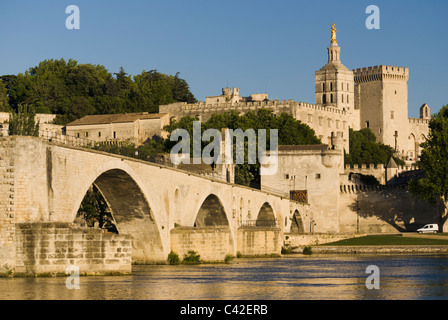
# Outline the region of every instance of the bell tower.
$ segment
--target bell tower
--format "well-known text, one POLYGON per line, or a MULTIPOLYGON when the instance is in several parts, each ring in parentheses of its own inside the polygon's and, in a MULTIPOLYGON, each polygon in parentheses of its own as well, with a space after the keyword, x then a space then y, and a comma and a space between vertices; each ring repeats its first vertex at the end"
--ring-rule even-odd
POLYGON ((344 66, 341 62, 341 49, 338 44, 336 38, 337 30, 334 23, 331 28, 331 42, 328 48, 328 63, 321 69, 315 72, 315 91, 316 105, 327 107, 331 107, 351 112, 354 108, 354 77, 353 72, 344 66))

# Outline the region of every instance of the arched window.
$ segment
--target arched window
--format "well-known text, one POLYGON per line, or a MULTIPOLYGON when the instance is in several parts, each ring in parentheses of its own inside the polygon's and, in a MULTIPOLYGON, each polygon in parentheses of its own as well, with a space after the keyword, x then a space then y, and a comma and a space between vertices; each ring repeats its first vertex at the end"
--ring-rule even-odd
POLYGON ((331 81, 330 86, 330 91, 333 91, 333 85, 331 81))
POLYGON ((323 94, 322 99, 323 104, 324 104, 328 103, 326 101, 326 94, 323 94))
POLYGON ((333 103, 333 94, 331 94, 330 97, 330 103, 333 103))

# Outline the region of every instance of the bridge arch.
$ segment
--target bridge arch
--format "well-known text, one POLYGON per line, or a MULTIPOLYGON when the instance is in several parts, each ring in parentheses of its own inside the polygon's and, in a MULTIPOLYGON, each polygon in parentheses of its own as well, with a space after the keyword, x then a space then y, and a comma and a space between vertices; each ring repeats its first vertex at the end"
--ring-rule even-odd
POLYGON ((214 194, 209 194, 202 203, 197 213, 194 223, 196 227, 223 226, 229 226, 229 222, 223 205, 220 199, 214 194))
POLYGON ((121 161, 111 161, 98 168, 92 175, 91 179, 86 181, 84 185, 81 189, 82 191, 76 202, 72 214, 73 220, 84 196, 90 186, 94 184, 99 190, 108 204, 116 224, 117 229, 119 233, 129 235, 132 241, 132 261, 137 262, 164 261, 165 259, 163 244, 156 215, 152 208, 150 199, 143 185, 130 167, 125 164, 121 161))
POLYGON ((275 226, 276 224, 276 216, 272 207, 268 202, 265 202, 261 207, 258 213, 256 221, 256 226, 266 227, 269 226, 275 226))
POLYGON ((305 232, 304 227, 303 220, 298 210, 296 209, 292 217, 292 220, 290 232, 293 233, 303 233, 305 232))

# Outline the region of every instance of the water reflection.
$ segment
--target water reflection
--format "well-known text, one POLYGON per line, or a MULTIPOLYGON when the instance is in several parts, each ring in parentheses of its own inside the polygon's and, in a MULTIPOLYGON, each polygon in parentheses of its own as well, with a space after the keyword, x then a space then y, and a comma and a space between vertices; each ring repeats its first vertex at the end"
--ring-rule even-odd
POLYGON ((341 256, 325 255, 301 256, 287 256, 280 259, 238 259, 232 264, 187 266, 134 266, 132 276, 80 277, 80 290, 68 290, 65 284, 66 278, 0 278, 0 299, 31 300, 54 300, 153 299, 157 300, 166 299, 180 300, 195 299, 285 300, 344 299, 448 299, 448 256, 443 255, 435 256, 426 255, 416 256, 385 255, 381 256, 349 255, 341 256), (380 290, 368 290, 365 285, 368 275, 365 268, 370 265, 378 265, 380 272, 380 290))

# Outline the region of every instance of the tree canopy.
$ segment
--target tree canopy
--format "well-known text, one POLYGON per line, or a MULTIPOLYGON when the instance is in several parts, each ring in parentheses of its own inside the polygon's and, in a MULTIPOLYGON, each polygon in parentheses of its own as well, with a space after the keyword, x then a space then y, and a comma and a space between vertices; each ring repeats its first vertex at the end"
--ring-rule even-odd
MULTIPOLYGON (((266 149, 269 149, 271 135, 269 130, 278 129, 278 145, 296 145, 319 144, 321 143, 320 139, 316 137, 314 130, 307 125, 296 119, 291 115, 284 113, 277 117, 271 110, 263 109, 256 110, 240 115, 235 110, 227 113, 217 113, 211 115, 210 119, 201 125, 201 134, 208 129, 215 129, 219 130, 226 129, 240 129, 244 131, 252 128, 256 133, 258 129, 266 129, 266 149)), ((260 165, 258 160, 256 164, 250 164, 247 160, 247 141, 245 141, 245 164, 236 164, 235 171, 235 183, 248 186, 259 187, 260 181, 260 177, 259 173, 260 165)), ((192 138, 193 134, 193 122, 199 119, 187 116, 177 121, 172 121, 170 125, 164 128, 171 134, 176 129, 181 128, 187 130, 192 138)), ((169 150, 177 143, 168 140, 166 145, 169 150)))
POLYGON ((5 81, 0 80, 0 112, 10 112, 11 110, 11 108, 9 104, 9 99, 7 93, 7 88, 5 83, 3 82, 5 81))
POLYGON ((429 123, 429 127, 430 131, 427 140, 421 145, 422 149, 420 157, 417 163, 418 167, 424 172, 423 178, 411 180, 409 184, 409 188, 412 194, 434 205, 437 205, 437 211, 439 222, 443 225, 447 218, 446 214, 448 199, 448 109, 448 105, 445 105, 437 114, 433 116, 429 123))
POLYGON ((368 165, 373 164, 375 165, 382 164, 386 165, 392 156, 398 165, 403 165, 404 161, 394 156, 394 151, 392 147, 376 142, 376 136, 368 127, 355 132, 351 127, 349 130, 349 141, 350 149, 348 154, 345 154, 345 164, 352 166, 356 164, 360 166, 364 164, 368 165))
POLYGON ((63 125, 86 115, 101 114, 139 112, 158 112, 159 105, 180 101, 190 103, 197 102, 186 81, 180 78, 180 74, 172 75, 166 75, 155 70, 145 71, 133 77, 129 76, 121 67, 118 73, 111 74, 103 65, 81 64, 74 60, 65 61, 64 59, 56 60, 44 60, 24 73, 16 75, 5 75, 0 77, 0 111, 4 109, 9 110, 9 106, 18 111, 19 104, 27 104, 33 107, 36 113, 50 113, 57 114, 56 122, 63 125), (5 89, 7 98, 5 103, 5 89))

